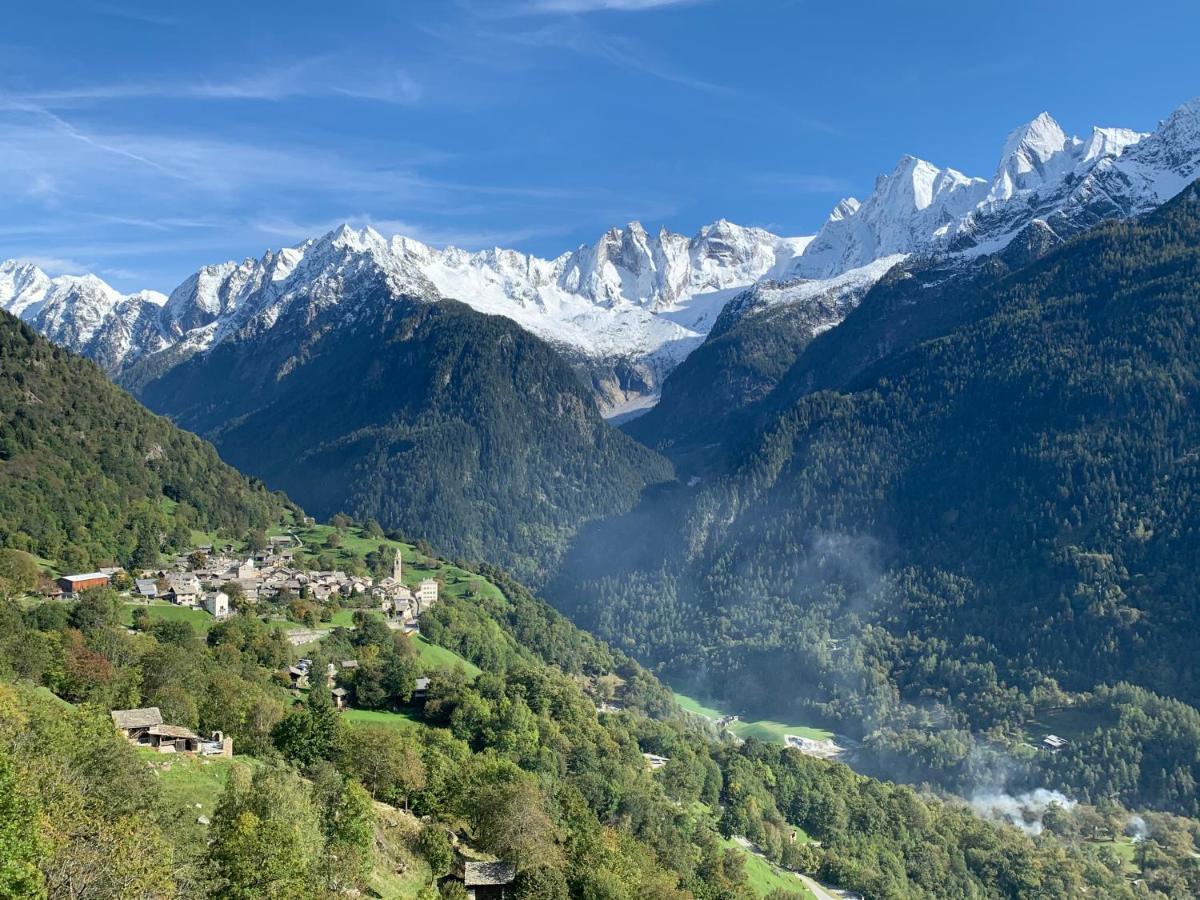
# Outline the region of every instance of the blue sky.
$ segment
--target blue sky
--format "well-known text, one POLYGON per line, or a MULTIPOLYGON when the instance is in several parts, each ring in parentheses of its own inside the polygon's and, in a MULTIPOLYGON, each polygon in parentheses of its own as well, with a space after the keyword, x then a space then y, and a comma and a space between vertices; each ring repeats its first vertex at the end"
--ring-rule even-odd
POLYGON ((789 234, 811 233, 841 195, 867 195, 874 179, 908 152, 974 175, 990 176, 1006 131, 1046 109, 1077 135, 1096 124, 1151 129, 1178 104, 1200 93, 1199 6, 1191 2, 1005 2, 807 2, 799 0, 533 0, 142 2, 138 0, 13 3, 0 46, 0 257, 31 258, 52 272, 94 270, 119 287, 169 289, 201 265, 298 242, 344 221, 471 248, 501 244, 551 256, 631 219, 690 233, 719 216, 789 234))

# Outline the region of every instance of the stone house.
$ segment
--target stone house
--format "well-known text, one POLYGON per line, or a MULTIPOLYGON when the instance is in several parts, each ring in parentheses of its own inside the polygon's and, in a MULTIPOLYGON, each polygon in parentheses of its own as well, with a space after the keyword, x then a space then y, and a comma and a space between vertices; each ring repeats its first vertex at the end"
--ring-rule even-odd
POLYGON ((136 743, 142 743, 149 729, 164 724, 160 709, 155 707, 111 711, 110 716, 118 729, 130 740, 136 743))
POLYGON ((516 876, 516 870, 514 865, 502 861, 492 862, 466 861, 463 868, 463 883, 469 900, 514 900, 516 894, 512 886, 516 876))
POLYGON ((222 619, 228 617, 230 613, 230 598, 224 591, 218 591, 204 595, 203 608, 217 619, 222 619))

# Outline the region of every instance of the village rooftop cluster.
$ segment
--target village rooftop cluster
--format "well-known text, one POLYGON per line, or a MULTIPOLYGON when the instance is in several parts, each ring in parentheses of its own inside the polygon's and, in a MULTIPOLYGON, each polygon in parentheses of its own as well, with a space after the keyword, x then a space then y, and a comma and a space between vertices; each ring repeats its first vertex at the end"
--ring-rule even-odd
MULTIPOLYGON (((296 565, 297 539, 287 536, 270 538, 267 550, 237 556, 232 544, 217 548, 205 544, 177 557, 167 567, 136 573, 131 592, 146 600, 161 599, 180 606, 203 609, 219 620, 232 613, 230 591, 238 593, 249 604, 292 597, 323 603, 338 600, 351 600, 355 606, 375 608, 384 614, 392 626, 414 631, 419 616, 438 601, 439 582, 432 578, 422 579, 413 590, 402 581, 402 557, 397 551, 390 575, 377 579, 367 575, 353 575, 341 570, 306 570, 296 565)), ((116 567, 63 577, 57 583, 62 596, 73 596, 83 591, 112 584, 124 571, 116 567)))

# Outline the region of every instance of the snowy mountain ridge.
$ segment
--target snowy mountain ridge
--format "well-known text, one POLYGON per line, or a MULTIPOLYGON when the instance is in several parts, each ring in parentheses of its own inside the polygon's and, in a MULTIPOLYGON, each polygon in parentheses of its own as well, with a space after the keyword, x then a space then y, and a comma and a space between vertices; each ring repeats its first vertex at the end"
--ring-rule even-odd
POLYGON ((285 320, 302 326, 321 308, 344 305, 348 322, 372 294, 430 300, 455 298, 484 313, 506 316, 559 348, 590 378, 604 408, 611 413, 651 402, 669 371, 705 339, 730 299, 739 298, 723 318, 773 303, 820 303, 836 313, 831 328, 886 271, 913 254, 973 256, 1001 249, 1025 229, 1041 229, 1057 242, 1106 218, 1136 215, 1167 201, 1200 174, 1200 99, 1181 106, 1149 135, 1121 128, 1095 128, 1086 139, 1071 137, 1045 112, 1008 134, 990 180, 904 155, 890 174, 879 176, 868 198, 840 200, 814 237, 786 237, 719 219, 690 237, 662 229, 652 235, 638 222, 612 228, 598 239, 550 260, 499 247, 474 252, 342 226, 323 236, 249 260, 205 266, 166 296, 148 290, 124 296, 93 275, 48 277, 34 266, 11 260, 0 264, 0 305, 61 344, 92 357, 114 375, 169 348, 180 359, 227 339, 246 339, 285 320))

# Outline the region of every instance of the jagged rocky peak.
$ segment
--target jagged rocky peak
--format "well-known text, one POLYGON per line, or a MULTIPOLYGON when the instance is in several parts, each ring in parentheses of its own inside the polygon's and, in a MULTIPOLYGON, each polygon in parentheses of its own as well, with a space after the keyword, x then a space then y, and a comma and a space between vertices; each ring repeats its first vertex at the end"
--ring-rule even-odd
POLYGON ((693 265, 705 272, 714 288, 728 287, 737 280, 767 271, 775 264, 781 252, 787 253, 781 238, 763 229, 740 226, 725 219, 721 219, 700 229, 695 238, 691 241, 693 265))
POLYGON ((966 209, 976 201, 983 181, 977 178, 971 178, 952 168, 942 169, 927 161, 911 156, 904 156, 890 176, 883 176, 876 182, 876 193, 868 202, 876 214, 906 219, 935 207, 939 217, 966 209))
POLYGON ((320 238, 312 245, 311 250, 320 251, 326 248, 341 250, 356 254, 360 253, 384 255, 389 254, 389 241, 378 231, 369 225, 357 231, 347 223, 343 223, 320 238))
POLYGON ((247 259, 240 263, 228 262, 205 266, 189 277, 170 294, 163 313, 163 325, 170 333, 180 336, 194 329, 203 327, 235 311, 241 303, 248 285, 257 283, 263 272, 263 266, 255 260, 247 259))
POLYGON ((980 201, 986 191, 986 181, 969 177, 952 168, 941 168, 925 160, 907 154, 901 158, 891 173, 878 177, 871 195, 861 204, 851 199, 841 201, 833 210, 817 235, 782 275, 786 277, 829 278, 851 269, 859 268, 878 258, 892 254, 913 252, 923 235, 931 235, 962 217, 980 201))
POLYGON ((853 295, 880 272, 876 262, 913 254, 954 257, 1001 251, 1017 236, 1038 232, 1030 246, 1040 249, 1109 217, 1135 215, 1168 200, 1200 174, 1200 102, 1183 104, 1148 135, 1124 128, 1096 128, 1083 140, 1069 136, 1047 112, 1009 133, 990 181, 906 154, 890 173, 880 176, 868 198, 840 200, 814 237, 785 237, 720 219, 687 236, 662 228, 652 233, 636 220, 550 260, 502 247, 472 252, 453 247, 438 248, 402 235, 387 240, 377 230, 343 225, 319 237, 251 259, 206 266, 190 276, 163 303, 150 295, 123 297, 98 279, 48 278, 34 267, 12 261, 0 265, 0 305, 72 349, 95 356, 111 371, 172 344, 200 351, 248 327, 271 328, 287 313, 303 317, 341 304, 350 320, 365 298, 376 295, 458 299, 482 312, 507 316, 588 367, 599 363, 604 371, 640 371, 638 384, 649 389, 706 337, 729 298, 765 279, 793 286, 769 295, 794 302, 824 289, 797 286, 796 279, 819 283, 852 272, 853 295))
POLYGON ((1126 128, 1094 128, 1086 140, 1068 136, 1054 118, 1043 112, 1008 134, 990 182, 907 155, 891 173, 878 177, 873 193, 861 204, 839 203, 801 257, 783 274, 826 279, 890 253, 927 254, 997 252, 1036 221, 1049 223, 1054 236, 1060 240, 1107 217, 1133 215, 1168 200, 1200 172, 1200 100, 1181 106, 1149 136, 1126 128))
POLYGON ((661 261, 661 235, 652 241, 640 222, 632 221, 623 228, 611 227, 596 244, 581 246, 565 260, 558 283, 565 291, 582 294, 597 302, 610 307, 626 301, 644 304, 657 300, 662 283, 658 265, 661 261))
POLYGON ((829 222, 835 222, 842 221, 849 218, 857 213, 861 206, 861 202, 854 197, 844 198, 838 202, 830 213, 826 221, 829 222))
POLYGON ((1200 156, 1200 96, 1182 105, 1171 113, 1145 141, 1139 142, 1137 159, 1146 164, 1172 170, 1187 179, 1197 175, 1197 160, 1200 156))
POLYGON ((596 244, 584 245, 559 259, 557 285, 561 290, 582 296, 610 308, 631 303, 653 311, 670 308, 699 294, 746 286, 769 271, 783 254, 789 258, 798 251, 797 239, 785 239, 762 229, 743 227, 723 219, 703 227, 690 239, 662 228, 652 237, 638 221, 624 227, 610 229, 596 244))
POLYGON ((95 275, 61 275, 51 279, 35 265, 10 259, 0 264, 0 307, 28 322, 55 342, 95 357, 123 356, 135 345, 143 342, 156 348, 161 345, 156 327, 146 327, 146 322, 155 320, 166 300, 165 296, 153 291, 139 291, 126 297, 95 275))
POLYGON ((41 302, 51 285, 50 278, 35 265, 15 259, 0 262, 0 306, 19 317, 23 317, 26 311, 41 302))
POLYGON ((1148 135, 1144 133, 1124 128, 1107 128, 1096 126, 1084 144, 1080 156, 1080 163, 1089 163, 1106 157, 1115 158, 1119 156, 1129 147, 1148 135))
POLYGON ((1058 123, 1045 111, 1031 121, 1013 130, 1006 139, 988 196, 988 200, 1009 199, 1018 191, 1031 190, 1053 178, 1058 178, 1073 166, 1074 161, 1069 152, 1081 143, 1077 138, 1068 138, 1058 123))

